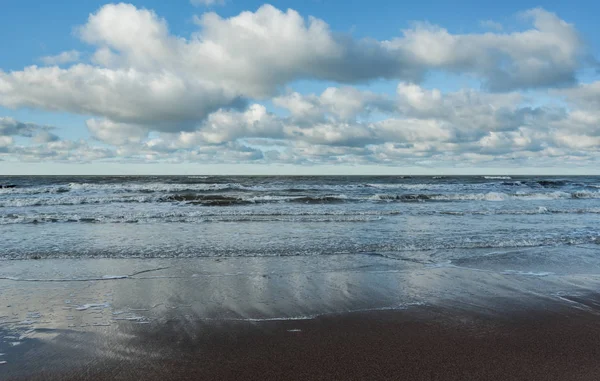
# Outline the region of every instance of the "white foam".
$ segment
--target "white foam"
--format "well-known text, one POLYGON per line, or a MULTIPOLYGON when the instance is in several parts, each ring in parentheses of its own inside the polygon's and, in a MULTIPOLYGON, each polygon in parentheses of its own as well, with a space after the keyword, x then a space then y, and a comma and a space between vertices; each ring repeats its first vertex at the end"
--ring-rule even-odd
POLYGON ((78 311, 83 311, 87 310, 91 308, 106 308, 110 307, 110 305, 106 303, 102 303, 104 304, 87 304, 80 306, 75 309, 78 311))
POLYGON ((557 192, 539 193, 529 193, 521 192, 510 194, 499 192, 477 193, 450 194, 432 195, 429 197, 433 200, 444 201, 495 201, 518 200, 550 200, 576 198, 600 198, 600 192, 578 192, 571 194, 571 193, 556 191, 557 192))
POLYGON ((137 321, 135 322, 147 321, 148 319, 148 318, 141 316, 130 316, 128 317, 113 317, 112 321, 113 320, 118 321, 137 321))
POLYGON ((507 275, 515 275, 526 276, 543 277, 553 275, 555 274, 551 272, 542 272, 524 271, 510 270, 506 270, 502 272, 502 274, 507 275))
POLYGON ((503 180, 508 180, 513 179, 509 176, 484 176, 484 179, 503 180))

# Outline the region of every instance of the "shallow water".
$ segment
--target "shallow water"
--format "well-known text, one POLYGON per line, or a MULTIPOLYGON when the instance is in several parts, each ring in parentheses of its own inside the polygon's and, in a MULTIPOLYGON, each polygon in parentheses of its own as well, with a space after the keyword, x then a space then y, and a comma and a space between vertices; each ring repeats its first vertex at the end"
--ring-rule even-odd
MULTIPOLYGON (((426 264, 471 261, 480 249, 495 249, 572 246, 581 245, 600 248, 600 177, 511 177, 507 176, 429 177, 225 177, 185 176, 181 177, 0 177, 0 238, 0 259, 53 258, 133 258, 305 256, 320 256, 336 254, 368 254, 411 259, 426 264)), ((557 261, 567 267, 582 261, 566 256, 557 261)), ((594 257, 584 259, 589 266, 600 264, 594 257)), ((514 264, 521 264, 522 254, 516 254, 514 264)), ((486 254, 479 260, 497 259, 486 254)))
MULTIPOLYGON (((268 324, 281 321, 291 324, 319 317, 358 311, 410 310, 435 306, 501 316, 512 311, 558 304, 579 312, 598 308, 586 295, 596 295, 600 281, 600 177, 543 178, 515 177, 145 177, 0 177, 0 198, 0 354, 0 372, 19 374, 25 364, 37 363, 32 369, 47 369, 53 358, 56 371, 65 368, 65 358, 98 361, 115 358, 138 359, 153 355, 142 343, 134 354, 129 341, 174 325, 179 337, 196 343, 199 327, 229 323, 268 324)), ((288 333, 298 335, 295 325, 290 325, 288 333)))

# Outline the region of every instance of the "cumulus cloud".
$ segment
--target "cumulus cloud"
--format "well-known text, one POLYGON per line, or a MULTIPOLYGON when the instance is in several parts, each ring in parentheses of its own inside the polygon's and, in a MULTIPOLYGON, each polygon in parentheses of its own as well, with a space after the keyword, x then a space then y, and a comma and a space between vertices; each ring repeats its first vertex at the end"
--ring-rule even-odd
POLYGON ((35 143, 40 144, 46 143, 55 142, 60 140, 60 137, 48 131, 44 130, 42 130, 32 137, 32 141, 35 143))
POLYGON ((566 23, 554 14, 539 8, 522 13, 522 17, 533 22, 533 28, 525 31, 506 34, 499 33, 471 34, 454 35, 440 27, 423 23, 417 23, 413 29, 404 31, 404 37, 392 40, 389 44, 396 49, 412 53, 419 64, 432 68, 443 69, 450 71, 472 73, 478 76, 486 87, 493 91, 503 91, 520 88, 568 85, 576 82, 575 74, 577 69, 581 67, 585 52, 585 47, 573 25, 566 23))
POLYGON ((18 121, 13 118, 7 117, 0 117, 0 136, 18 136, 30 138, 36 136, 43 134, 47 134, 47 136, 55 136, 48 131, 55 129, 54 127, 41 125, 33 123, 26 123, 18 121))
POLYGON ((393 111, 394 107, 394 103, 387 96, 366 91, 360 91, 355 88, 346 86, 341 88, 331 87, 327 88, 323 93, 318 96, 314 95, 305 96, 296 92, 292 92, 285 95, 273 98, 273 103, 277 106, 287 109, 291 114, 295 122, 301 124, 311 124, 324 121, 328 119, 334 119, 346 121, 350 121, 355 119, 360 115, 367 115, 374 111, 381 111, 386 112, 393 111))
POLYGON ((58 65, 65 64, 78 61, 80 60, 80 52, 75 50, 69 50, 71 51, 66 51, 54 56, 45 56, 41 58, 42 62, 47 65, 58 65))
MULTIPOLYGON (((84 115, 92 141, 61 140, 51 128, 0 117, 0 146, 4 155, 15 155, 27 160, 85 161, 102 160, 195 162, 254 162, 371 164, 376 163, 429 165, 446 161, 480 163, 492 160, 518 160, 594 157, 600 133, 600 82, 576 85, 576 73, 591 61, 586 48, 575 27, 544 9, 533 9, 520 14, 530 25, 525 30, 508 33, 491 20, 481 23, 491 31, 484 33, 455 34, 441 26, 418 22, 389 40, 359 39, 332 30, 324 20, 303 16, 293 10, 281 10, 269 5, 226 18, 210 11, 193 19, 199 28, 189 36, 177 36, 170 31, 167 22, 153 11, 127 4, 107 4, 89 16, 87 22, 76 29, 76 36, 92 48, 88 63, 81 63, 77 50, 41 58, 45 66, 31 66, 13 72, 0 71, 0 107, 40 109, 84 115), (432 72, 465 75, 480 82, 481 88, 447 92, 422 86, 422 79, 432 72), (302 94, 287 88, 297 80, 337 82, 318 94, 302 94), (395 94, 381 94, 357 88, 353 85, 382 79, 399 81, 395 94), (568 107, 555 103, 541 106, 530 98, 551 87, 550 95, 563 98, 568 107), (279 113, 271 113, 262 103, 270 100, 279 113)), ((214 5, 220 1, 201 1, 206 5, 214 5)))
MULTIPOLYGON (((332 31, 325 21, 313 17, 305 18, 293 10, 282 11, 269 5, 228 18, 209 12, 195 19, 200 29, 188 38, 171 34, 165 20, 152 11, 127 4, 109 4, 90 15, 87 23, 77 29, 78 38, 96 48, 92 56, 92 64, 76 64, 67 68, 30 66, 20 71, 0 72, 0 105, 13 108, 27 107, 89 115, 122 125, 144 125, 148 130, 168 132, 192 131, 212 113, 222 109, 242 109, 248 100, 262 100, 277 94, 280 88, 297 79, 327 80, 350 84, 384 78, 418 82, 428 71, 437 70, 475 75, 489 89, 496 91, 568 84, 575 80, 575 73, 583 64, 585 48, 574 27, 546 10, 536 9, 524 13, 533 22, 530 29, 515 33, 453 34, 442 27, 419 23, 391 40, 357 39, 332 31)), ((372 105, 381 99, 357 99, 351 90, 342 88, 321 96, 320 103, 341 118, 352 119, 359 105, 372 105)), ((63 63, 77 54, 66 52, 56 57, 48 57, 47 63, 63 63)))
POLYGON ((139 143, 148 136, 148 130, 142 126, 122 123, 115 123, 109 120, 104 119, 100 120, 96 119, 91 119, 86 121, 86 125, 92 137, 99 141, 112 145, 118 146, 139 143))
POLYGON ((197 6, 208 6, 219 5, 223 5, 225 4, 225 0, 190 0, 191 4, 197 6))
POLYGON ((567 101, 575 107, 582 108, 589 110, 600 110, 600 81, 596 81, 594 82, 580 85, 572 88, 552 92, 557 95, 565 96, 567 101))
POLYGON ((504 29, 502 24, 494 21, 492 20, 482 20, 481 22, 480 20, 480 25, 485 28, 496 31, 501 31, 504 29))
POLYGON ((27 162, 40 162, 44 161, 82 163, 87 163, 99 160, 109 159, 115 156, 114 150, 90 146, 88 142, 81 140, 76 141, 66 140, 57 140, 41 144, 25 146, 27 145, 14 146, 8 151, 8 155, 16 156, 20 161, 27 162))
POLYGON ((13 138, 10 136, 0 136, 0 149, 4 149, 7 147, 12 145, 13 143, 13 138))
POLYGON ((68 69, 53 67, 38 68, 34 66, 17 73, 9 74, 0 73, 0 103, 8 107, 26 107, 68 112, 86 115, 100 115, 118 123, 145 124, 156 131, 185 130, 193 129, 198 120, 205 118, 209 113, 223 107, 237 107, 242 104, 236 93, 200 79, 183 80, 175 74, 168 72, 148 72, 131 69, 121 69, 117 70, 101 69, 86 65, 76 65, 68 69))

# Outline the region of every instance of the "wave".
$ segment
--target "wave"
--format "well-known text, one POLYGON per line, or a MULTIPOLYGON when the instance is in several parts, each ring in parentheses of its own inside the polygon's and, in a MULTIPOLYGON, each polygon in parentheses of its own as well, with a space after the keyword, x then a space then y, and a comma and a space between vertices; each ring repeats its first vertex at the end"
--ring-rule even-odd
POLYGON ((250 202, 238 197, 231 197, 217 194, 213 195, 182 194, 176 194, 162 197, 156 201, 164 201, 181 202, 193 205, 207 205, 222 206, 237 205, 246 203, 250 202))
MULTIPOLYGON (((194 245, 156 246, 139 248, 130 246, 124 246, 120 248, 93 249, 88 247, 71 247, 59 252, 50 249, 40 249, 32 252, 27 249, 21 250, 0 248, 0 260, 41 258, 45 259, 80 258, 196 258, 241 257, 251 258, 258 257, 306 257, 348 255, 361 256, 365 255, 374 256, 382 256, 389 259, 407 260, 418 263, 434 265, 428 261, 421 262, 406 258, 403 253, 446 250, 513 249, 584 245, 600 245, 600 238, 595 234, 568 234, 550 237, 544 234, 534 236, 523 236, 517 237, 505 235, 488 239, 475 240, 457 237, 447 237, 447 239, 425 239, 412 242, 401 242, 357 245, 350 242, 347 244, 341 243, 334 249, 330 246, 324 246, 298 247, 290 246, 283 250, 277 247, 271 249, 263 247, 259 249, 245 248, 222 248, 211 246, 194 245)), ((458 263, 475 258, 468 255, 459 259, 452 259, 452 263, 458 263)))
POLYGON ((509 176, 483 176, 484 179, 497 180, 508 180, 513 179, 509 176))
POLYGON ((564 186, 568 184, 568 182, 564 180, 540 180, 535 182, 537 185, 548 188, 560 187, 564 186))
POLYGON ((413 202, 438 201, 495 201, 518 200, 544 200, 567 199, 600 199, 600 192, 592 192, 582 191, 570 193, 556 191, 558 192, 540 193, 508 193, 498 192, 476 193, 437 194, 403 194, 399 195, 387 194, 380 194, 370 197, 375 201, 390 201, 413 202))
POLYGON ((5 187, 0 186, 0 195, 11 195, 20 194, 24 195, 47 194, 57 194, 69 192, 70 188, 67 186, 58 186, 54 185, 52 186, 33 187, 3 186, 5 187))
POLYGON ((488 191, 502 191, 503 187, 520 187, 524 189, 559 188, 572 186, 569 191, 577 189, 596 189, 600 188, 598 184, 578 184, 562 179, 522 180, 513 180, 508 176, 485 176, 486 179, 501 179, 506 181, 481 182, 468 180, 464 182, 431 180, 419 182, 405 181, 396 179, 391 182, 355 183, 319 183, 315 181, 303 182, 282 180, 278 181, 269 181, 247 182, 242 179, 212 179, 206 182, 180 182, 176 183, 164 182, 112 182, 108 183, 78 182, 29 186, 6 185, 0 188, 0 198, 15 196, 50 195, 59 195, 66 193, 76 196, 131 195, 201 193, 257 193, 274 195, 284 193, 313 196, 313 193, 361 195, 379 190, 386 192, 402 192, 477 193, 488 191))
MULTIPOLYGON (((72 183, 60 185, 51 185, 28 187, 0 188, 0 195, 25 195, 71 193, 79 195, 92 194, 147 194, 160 193, 165 194, 174 193, 229 192, 334 192, 359 191, 369 187, 364 184, 312 184, 278 183, 244 185, 240 183, 221 183, 217 182, 209 183, 174 183, 155 182, 151 183, 72 183)), ((407 185, 407 190, 412 186, 407 185)))
POLYGON ((176 184, 158 182, 156 183, 130 183, 126 184, 120 183, 108 184, 86 183, 70 183, 68 186, 71 191, 87 192, 94 191, 98 192, 125 193, 161 193, 184 192, 222 191, 231 190, 254 190, 250 187, 246 187, 238 183, 204 183, 190 184, 174 183, 176 184))
POLYGON ((574 208, 558 209, 541 206, 536 208, 526 209, 504 209, 458 210, 363 210, 365 211, 314 209, 307 210, 289 209, 272 212, 262 212, 258 209, 247 209, 243 211, 236 209, 201 209, 193 208, 153 211, 138 211, 120 214, 116 211, 108 214, 90 212, 76 214, 67 212, 63 213, 13 213, 0 216, 0 225, 25 224, 72 223, 91 224, 137 224, 172 223, 257 222, 375 222, 390 217, 402 215, 419 216, 445 215, 450 216, 489 216, 512 215, 575 214, 600 214, 600 207, 592 208, 574 208))
POLYGON ((386 201, 386 202, 390 201, 413 202, 420 202, 432 200, 434 199, 435 195, 425 194, 404 194, 400 195, 386 194, 378 194, 368 198, 373 201, 386 201))
POLYGON ((511 193, 497 192, 475 193, 415 193, 360 195, 352 197, 345 194, 313 195, 302 195, 292 196, 288 195, 224 194, 184 193, 162 194, 134 194, 90 195, 56 195, 52 197, 16 197, 0 199, 0 207, 21 207, 75 205, 91 205, 121 203, 169 203, 194 206, 228 206, 273 203, 322 204, 380 202, 445 202, 478 201, 541 200, 576 199, 600 199, 600 191, 579 191, 571 192, 555 191, 553 192, 523 192, 511 193))

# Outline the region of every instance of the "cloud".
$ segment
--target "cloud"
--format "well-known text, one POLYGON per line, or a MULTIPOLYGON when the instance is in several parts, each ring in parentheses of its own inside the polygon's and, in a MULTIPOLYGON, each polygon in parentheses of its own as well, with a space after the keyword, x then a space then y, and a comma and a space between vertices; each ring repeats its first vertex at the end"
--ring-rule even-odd
POLYGON ((86 125, 92 137, 99 141, 112 145, 119 146, 130 144, 134 144, 142 142, 148 135, 148 130, 142 126, 129 124, 115 123, 105 119, 101 120, 95 119, 86 120, 86 125))
POLYGON ((44 133, 51 135, 48 131, 55 128, 50 126, 45 126, 33 123, 26 123, 18 121, 13 118, 7 117, 0 117, 0 136, 17 136, 26 137, 30 138, 44 133))
POLYGON ((555 91, 553 91, 553 94, 566 97, 567 101, 574 106, 591 110, 600 110, 600 81, 596 81, 588 84, 581 84, 572 88, 555 91))
POLYGON ((4 74, 0 72, 0 103, 8 107, 26 107, 57 111, 64 111, 84 115, 97 115, 102 116, 116 123, 143 124, 156 131, 187 130, 193 129, 197 122, 222 107, 238 107, 242 104, 238 94, 233 91, 199 79, 191 78, 184 80, 176 74, 168 72, 149 72, 132 69, 108 70, 80 64, 67 69, 55 67, 40 68, 33 66, 15 74, 4 74))
POLYGON ((73 50, 65 51, 57 55, 53 56, 45 56, 40 59, 44 64, 49 65, 59 65, 79 61, 81 55, 79 51, 73 50))
POLYGON ((332 30, 325 21, 268 5, 227 18, 210 11, 194 19, 198 29, 186 37, 172 34, 166 21, 153 11, 127 4, 108 4, 89 16, 87 22, 76 29, 76 36, 91 47, 88 63, 82 63, 76 50, 41 59, 45 66, 30 66, 13 72, 0 71, 0 106, 65 112, 85 116, 91 141, 61 140, 52 128, 0 117, 0 145, 3 157, 11 155, 23 160, 161 162, 237 162, 314 164, 318 163, 431 165, 448 162, 458 165, 499 162, 518 163, 551 163, 561 157, 566 161, 597 160, 600 129, 600 82, 576 85, 576 73, 593 61, 575 27, 543 9, 528 10, 520 15, 530 25, 525 30, 507 33, 490 20, 481 24, 492 30, 485 33, 456 34, 440 26, 418 22, 388 40, 360 39, 332 30), (449 92, 424 86, 421 81, 432 73, 458 74, 479 81, 480 89, 465 89, 449 92), (383 94, 362 90, 354 85, 383 79, 398 82, 395 94, 383 94), (297 80, 324 81, 330 86, 318 94, 302 94, 289 88, 297 80), (540 95, 555 97, 540 106, 540 95), (268 112, 267 100, 276 107, 276 113, 268 112))
POLYGON ((115 155, 114 150, 90 146, 86 141, 80 140, 76 141, 66 140, 58 140, 41 144, 26 146, 24 145, 14 146, 8 151, 8 155, 16 156, 21 162, 59 162, 88 163, 100 160, 112 159, 115 155))
POLYGON ((12 145, 13 143, 13 138, 10 136, 0 136, 0 149, 4 149, 7 147, 12 145))
POLYGON ((195 6, 208 6, 219 5, 223 5, 225 4, 225 0, 190 0, 190 3, 195 6))
POLYGON ((480 21, 480 25, 484 28, 496 31, 498 31, 498 32, 503 30, 503 28, 502 24, 499 23, 492 20, 482 20, 484 21, 480 21))
POLYGON ((33 136, 32 141, 39 144, 54 142, 61 140, 58 136, 48 131, 43 130, 43 131, 38 132, 37 134, 33 136))
MULTIPOLYGON (((0 105, 12 108, 23 107, 80 114, 106 120, 116 125, 138 125, 148 130, 173 133, 197 130, 213 112, 230 109, 241 110, 246 104, 280 96, 280 90, 293 81, 301 79, 333 81, 348 84, 384 79, 399 79, 417 84, 429 71, 441 71, 473 75, 492 91, 558 86, 574 83, 576 71, 584 65, 585 48, 574 27, 545 10, 536 9, 523 13, 532 23, 531 29, 516 33, 453 34, 442 27, 419 23, 391 40, 359 39, 332 31, 325 21, 313 17, 305 18, 293 10, 283 11, 269 5, 228 18, 209 12, 195 19, 199 29, 187 38, 171 34, 165 20, 152 11, 127 4, 108 4, 89 16, 87 23, 77 29, 76 36, 96 49, 91 58, 93 64, 75 64, 67 68, 30 66, 18 71, 0 73, 0 105)), ((363 94, 360 100, 352 90, 342 87, 320 97, 319 105, 337 118, 348 120, 353 118, 361 106, 377 108, 385 107, 385 99, 363 94)), ((296 117, 303 118, 300 109, 295 109, 296 117)), ((294 100, 277 98, 281 103, 294 100)), ((308 108, 313 100, 305 99, 308 108)))
POLYGON ((440 27, 418 22, 413 29, 404 31, 404 37, 390 41, 390 45, 396 49, 412 53, 419 64, 429 67, 459 73, 471 73, 480 78, 484 86, 493 91, 506 91, 514 89, 569 85, 576 82, 575 73, 582 65, 586 54, 585 47, 574 26, 563 21, 554 14, 539 8, 522 13, 523 18, 533 23, 533 28, 525 31, 507 34, 501 33, 469 34, 455 35, 440 27))
POLYGON ((332 118, 345 121, 350 121, 356 119, 359 115, 366 116, 375 111, 389 112, 394 110, 394 103, 387 96, 366 91, 360 91, 352 87, 345 86, 340 88, 330 87, 324 90, 322 94, 318 96, 314 95, 304 96, 296 92, 291 92, 285 95, 273 98, 273 103, 282 108, 288 109, 291 114, 294 121, 299 124, 311 124, 324 121, 332 118))
POLYGON ((445 92, 403 82, 398 85, 396 95, 389 96, 347 87, 329 87, 320 94, 301 94, 292 91, 272 102, 289 111, 289 115, 278 115, 267 111, 265 106, 253 103, 244 110, 221 109, 211 113, 194 130, 162 132, 150 135, 145 125, 115 123, 106 119, 88 119, 86 124, 93 139, 114 147, 99 147, 84 141, 64 141, 49 132, 50 128, 7 118, 1 118, 2 156, 12 155, 26 161, 55 161, 88 162, 96 160, 129 162, 282 163, 307 165, 318 164, 375 164, 432 166, 453 163, 457 165, 533 165, 568 163, 595 162, 600 142, 600 116, 595 105, 595 84, 559 91, 570 104, 568 109, 552 103, 533 108, 528 103, 530 98, 518 93, 490 93, 472 90, 445 92), (29 138, 32 145, 16 145, 13 136, 29 138), (385 117, 374 120, 364 115, 376 111, 385 117))

